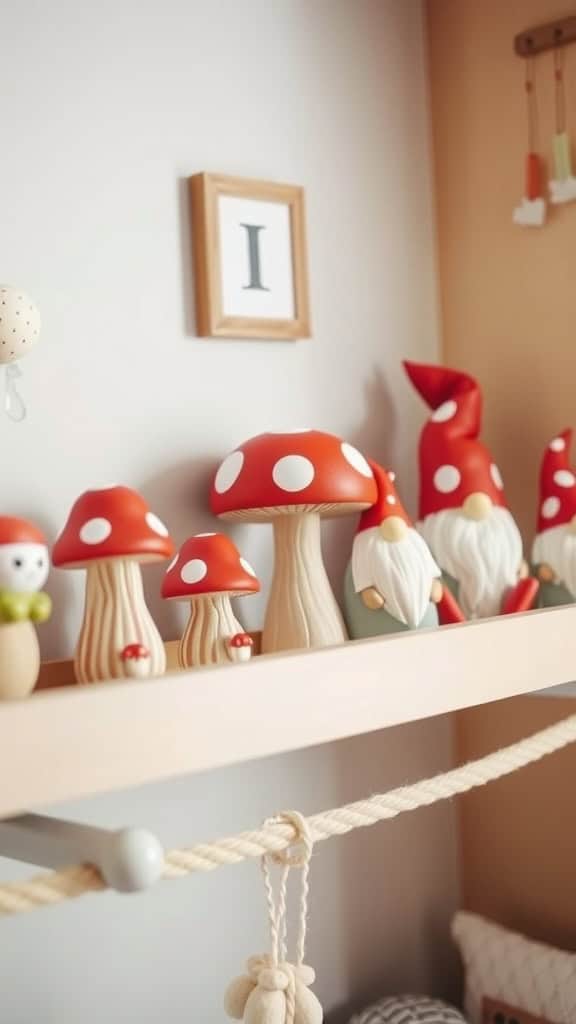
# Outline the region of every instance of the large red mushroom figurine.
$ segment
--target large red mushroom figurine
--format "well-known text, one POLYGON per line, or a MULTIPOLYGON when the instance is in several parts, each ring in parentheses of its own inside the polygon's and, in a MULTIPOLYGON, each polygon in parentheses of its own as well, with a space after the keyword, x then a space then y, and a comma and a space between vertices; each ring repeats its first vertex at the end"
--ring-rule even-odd
POLYGON ((144 675, 159 676, 165 671, 166 659, 163 643, 145 602, 140 564, 168 559, 173 555, 174 546, 166 527, 137 492, 122 485, 106 489, 87 491, 77 499, 53 550, 53 564, 59 568, 87 570, 86 594, 84 616, 75 657, 75 669, 78 682, 85 683, 144 675))
POLYGON ((274 573, 263 632, 262 652, 326 646, 346 641, 344 622, 331 588, 322 559, 320 531, 320 518, 352 514, 370 507, 377 499, 377 490, 371 466, 358 450, 334 435, 314 430, 263 434, 248 440, 226 457, 216 472, 211 489, 211 506, 214 513, 225 520, 273 524, 275 555, 274 573))
POLYGON ((246 660, 251 656, 252 643, 233 613, 230 598, 256 593, 261 589, 255 572, 226 535, 218 533, 206 533, 191 537, 184 543, 177 556, 169 567, 163 581, 162 596, 166 599, 190 602, 190 617, 179 645, 178 657, 181 668, 246 660))

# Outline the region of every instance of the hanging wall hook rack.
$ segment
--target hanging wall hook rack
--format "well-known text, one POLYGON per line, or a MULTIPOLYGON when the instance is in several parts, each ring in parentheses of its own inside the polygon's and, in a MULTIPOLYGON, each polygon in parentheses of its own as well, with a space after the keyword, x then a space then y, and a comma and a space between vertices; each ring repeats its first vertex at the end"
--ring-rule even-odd
POLYGON ((143 829, 129 828, 115 831, 35 814, 23 814, 0 821, 0 856, 47 868, 58 869, 79 863, 90 864, 97 868, 109 887, 123 893, 140 891, 148 888, 160 879, 164 868, 164 850, 158 839, 151 833, 143 829))
POLYGON ((517 55, 521 57, 526 58, 563 46, 576 42, 576 15, 574 15, 526 30, 516 36, 514 42, 514 48, 517 55))

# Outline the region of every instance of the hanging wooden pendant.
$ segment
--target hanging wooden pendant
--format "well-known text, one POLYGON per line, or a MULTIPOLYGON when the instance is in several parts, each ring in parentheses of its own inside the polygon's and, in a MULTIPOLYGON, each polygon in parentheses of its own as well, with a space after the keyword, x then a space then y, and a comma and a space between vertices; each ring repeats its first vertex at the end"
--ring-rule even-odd
POLYGON ((540 227, 545 223, 546 215, 546 201, 543 194, 542 173, 542 161, 536 150, 537 117, 533 59, 529 58, 526 63, 526 72, 525 87, 527 106, 528 134, 528 151, 525 164, 525 178, 524 195, 519 205, 514 209, 513 220, 516 225, 527 227, 540 227))
POLYGON ((553 204, 563 204, 576 200, 576 178, 572 170, 571 142, 566 125, 566 103, 564 73, 564 51, 557 47, 554 52, 555 103, 556 113, 556 132, 553 139, 553 156, 554 178, 549 181, 550 199, 553 204))

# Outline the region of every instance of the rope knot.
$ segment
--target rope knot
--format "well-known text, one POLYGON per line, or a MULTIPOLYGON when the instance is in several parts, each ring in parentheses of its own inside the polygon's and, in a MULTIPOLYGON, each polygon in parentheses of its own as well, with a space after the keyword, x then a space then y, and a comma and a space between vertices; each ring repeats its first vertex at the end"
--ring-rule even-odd
POLYGON ((311 832, 306 818, 297 811, 285 811, 270 820, 266 824, 284 824, 289 826, 293 829, 294 837, 285 849, 269 854, 270 859, 273 863, 284 867, 303 868, 309 864, 313 850, 313 842, 311 832))

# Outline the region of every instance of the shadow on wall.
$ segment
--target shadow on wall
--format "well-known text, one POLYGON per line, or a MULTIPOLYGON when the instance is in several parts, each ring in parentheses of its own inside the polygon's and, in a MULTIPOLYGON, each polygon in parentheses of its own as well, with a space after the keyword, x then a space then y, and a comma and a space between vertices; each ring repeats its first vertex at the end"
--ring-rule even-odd
POLYGON ((185 177, 178 179, 178 217, 180 236, 181 291, 183 306, 183 333, 188 336, 196 337, 194 288, 193 287, 193 263, 192 228, 189 179, 185 177))
MULTIPOLYGON (((387 466, 392 464, 395 449, 396 415, 392 398, 386 378, 381 368, 374 366, 365 382, 365 414, 362 422, 354 434, 345 438, 367 457, 387 466), (376 445, 373 440, 375 435, 378 439, 376 445)), ((337 601, 341 602, 344 575, 351 553, 353 537, 358 523, 358 516, 344 516, 326 521, 323 526, 323 547, 325 563, 337 601)))
MULTIPOLYGON (((166 523, 177 548, 190 535, 219 529, 209 509, 208 496, 217 460, 209 457, 201 457, 176 464, 143 481, 138 488, 154 511, 166 523)), ((162 600, 161 585, 168 563, 162 562, 145 567, 143 576, 147 604, 162 636, 168 639, 180 636, 184 625, 185 605, 178 602, 162 600)))
MULTIPOLYGON (((455 1001, 458 997, 454 980, 458 978, 457 958, 450 937, 450 919, 458 904, 459 890, 454 808, 446 803, 360 830, 337 842, 342 905, 338 917, 347 925, 337 956, 330 966, 335 975, 318 979, 325 992, 336 991, 347 992, 346 1002, 327 1015, 327 1024, 346 1024, 353 1012, 358 1012, 384 996, 413 992, 455 1001)), ((351 802, 371 791, 388 791, 412 779, 429 776, 447 769, 450 759, 450 723, 446 719, 438 718, 344 741, 336 745, 335 762, 342 802, 351 802)))

